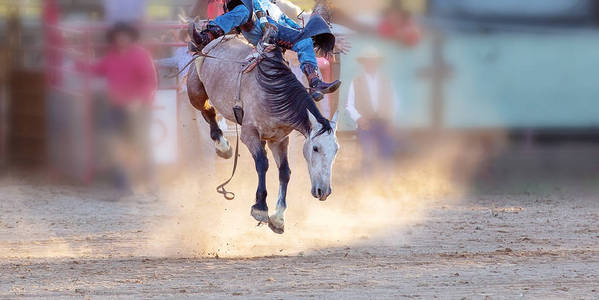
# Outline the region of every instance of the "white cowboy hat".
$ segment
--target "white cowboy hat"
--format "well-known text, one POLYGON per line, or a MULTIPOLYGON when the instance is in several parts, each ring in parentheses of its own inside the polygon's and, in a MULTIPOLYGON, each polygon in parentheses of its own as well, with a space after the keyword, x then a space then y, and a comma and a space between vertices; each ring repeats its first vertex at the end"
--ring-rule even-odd
POLYGON ((362 51, 360 55, 357 56, 358 61, 369 60, 381 60, 383 57, 380 53, 375 47, 371 46, 369 46, 362 51))

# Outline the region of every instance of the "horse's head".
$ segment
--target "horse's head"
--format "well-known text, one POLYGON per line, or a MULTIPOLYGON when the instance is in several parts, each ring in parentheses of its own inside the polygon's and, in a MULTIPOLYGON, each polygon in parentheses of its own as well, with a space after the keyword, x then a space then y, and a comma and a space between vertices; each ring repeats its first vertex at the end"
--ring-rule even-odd
POLYGON ((332 166, 339 148, 337 141, 336 134, 337 112, 331 122, 332 131, 321 133, 322 126, 310 112, 308 112, 311 124, 311 131, 305 142, 303 150, 305 159, 307 160, 308 168, 310 175, 312 185, 311 192, 314 197, 319 199, 324 202, 332 192, 331 183, 332 166))

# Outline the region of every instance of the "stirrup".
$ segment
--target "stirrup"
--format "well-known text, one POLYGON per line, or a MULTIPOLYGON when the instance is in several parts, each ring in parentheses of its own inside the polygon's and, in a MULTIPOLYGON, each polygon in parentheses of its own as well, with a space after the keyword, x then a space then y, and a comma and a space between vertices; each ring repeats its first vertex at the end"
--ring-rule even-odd
POLYGON ((320 91, 316 89, 310 88, 308 91, 310 95, 316 103, 320 101, 324 98, 324 94, 320 91))

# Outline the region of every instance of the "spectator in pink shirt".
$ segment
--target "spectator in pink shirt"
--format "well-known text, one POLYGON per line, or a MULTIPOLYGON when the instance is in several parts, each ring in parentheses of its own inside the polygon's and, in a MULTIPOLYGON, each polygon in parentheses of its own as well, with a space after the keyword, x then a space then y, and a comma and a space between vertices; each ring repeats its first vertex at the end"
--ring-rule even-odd
POLYGON ((136 43, 140 34, 134 27, 124 23, 118 23, 108 31, 107 36, 109 48, 105 56, 88 68, 96 75, 105 78, 107 87, 108 105, 108 112, 104 118, 104 122, 109 170, 113 182, 119 193, 118 198, 132 193, 132 185, 137 182, 151 192, 156 189, 154 182, 149 135, 151 108, 157 87, 157 76, 150 53, 136 43))
POLYGON ((112 103, 121 106, 126 106, 130 104, 151 104, 154 98, 154 94, 157 88, 157 76, 151 56, 148 51, 136 44, 139 34, 137 30, 133 27, 124 23, 118 23, 108 32, 107 37, 110 44, 110 48, 105 56, 91 67, 93 73, 106 79, 108 87, 108 92, 112 103))

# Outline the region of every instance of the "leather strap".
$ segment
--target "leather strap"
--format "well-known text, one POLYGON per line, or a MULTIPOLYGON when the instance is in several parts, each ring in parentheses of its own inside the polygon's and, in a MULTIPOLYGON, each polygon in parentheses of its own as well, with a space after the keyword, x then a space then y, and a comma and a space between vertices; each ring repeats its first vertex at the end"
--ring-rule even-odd
POLYGON ((236 142, 235 151, 234 164, 231 175, 227 180, 216 188, 217 193, 222 194, 225 199, 231 201, 229 200, 234 200, 235 196, 236 196, 235 193, 226 190, 225 187, 227 185, 231 182, 236 172, 237 167, 238 163, 239 153, 239 133, 238 126, 236 123, 236 142))

